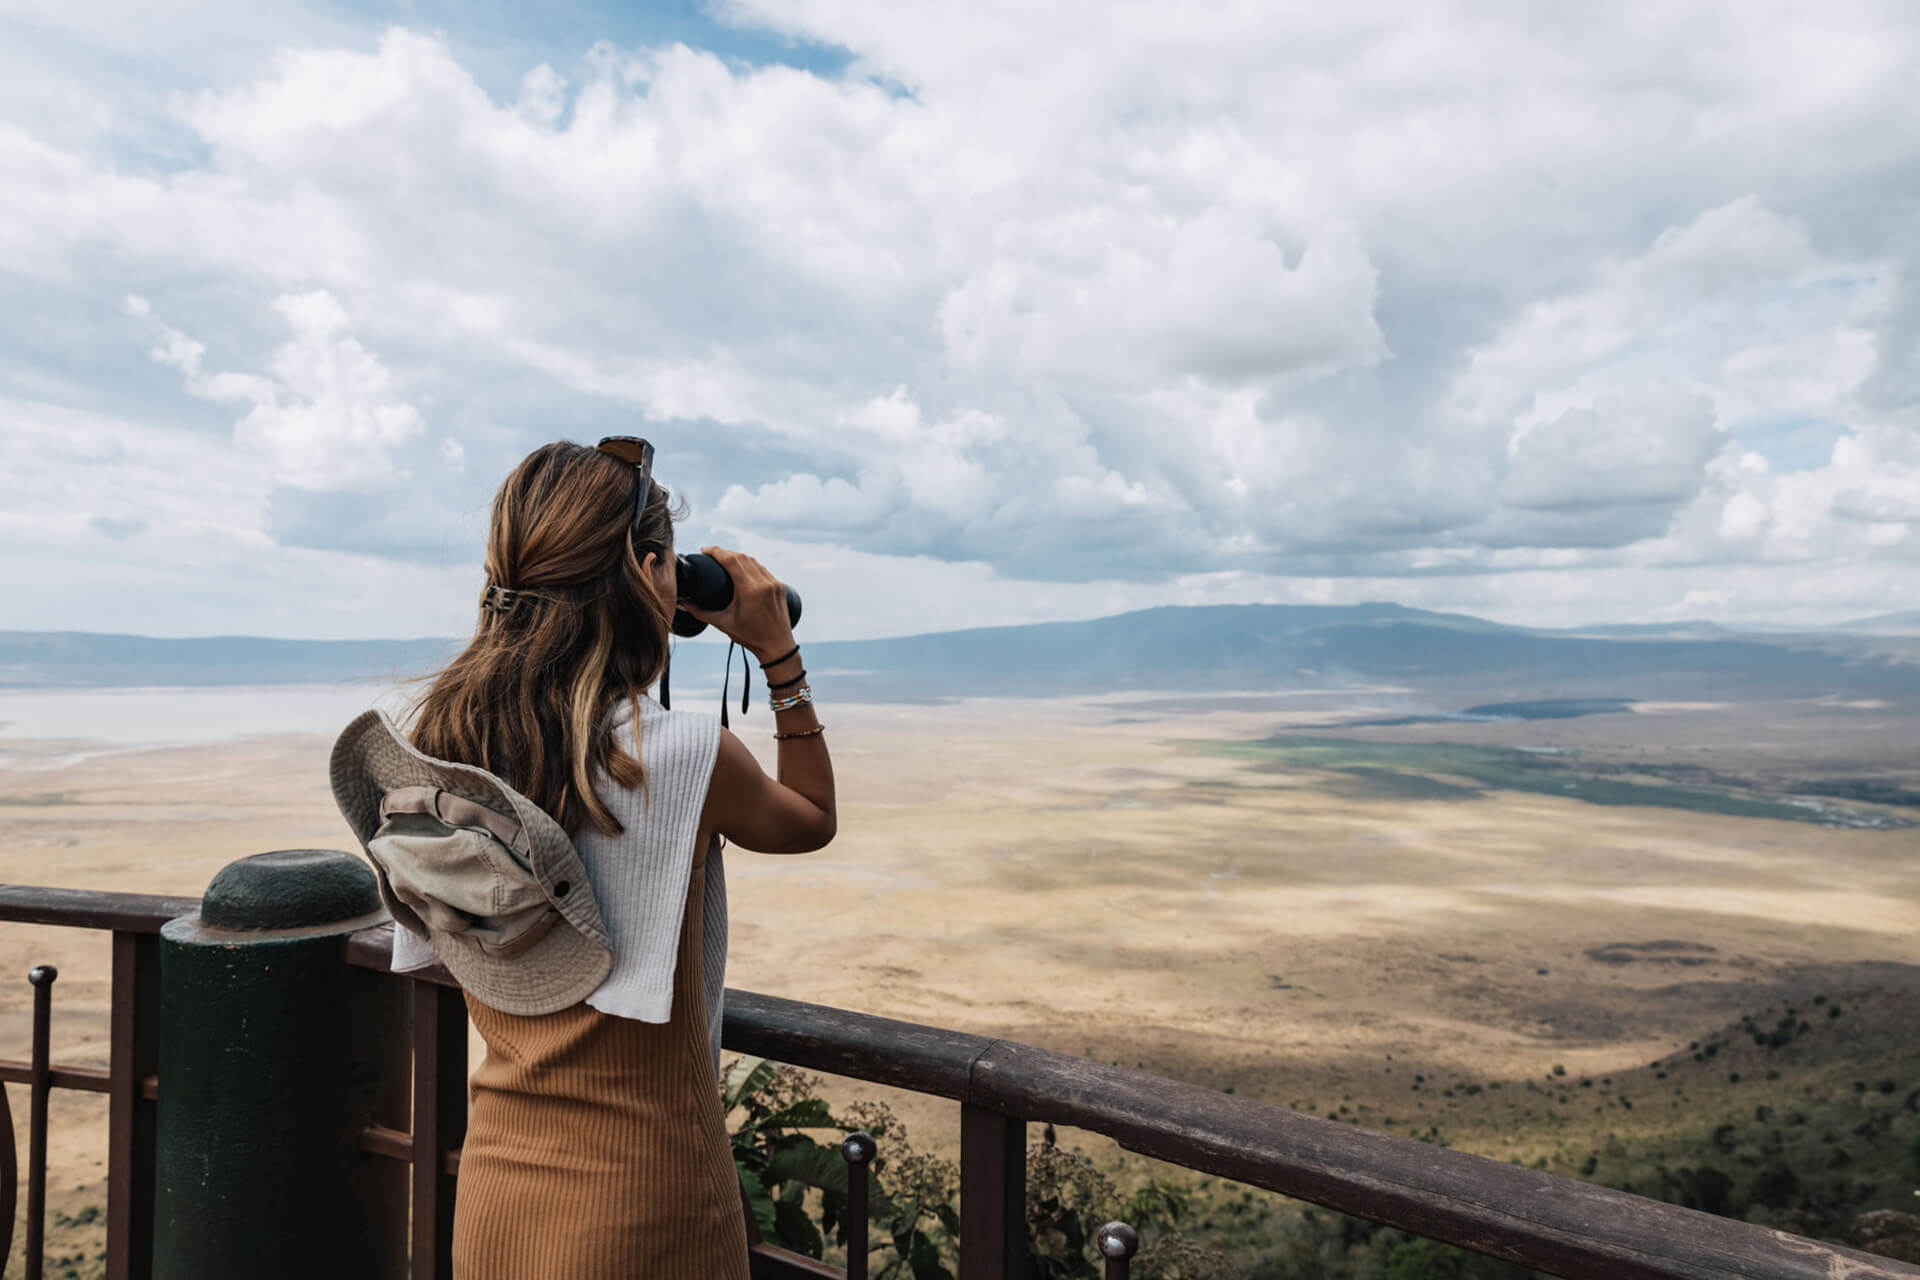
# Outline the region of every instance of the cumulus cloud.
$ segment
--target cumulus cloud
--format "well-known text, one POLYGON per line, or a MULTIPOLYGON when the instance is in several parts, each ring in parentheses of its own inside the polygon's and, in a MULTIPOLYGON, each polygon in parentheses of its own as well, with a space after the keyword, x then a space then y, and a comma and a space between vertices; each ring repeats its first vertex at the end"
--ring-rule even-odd
POLYGON ((1292 260, 1248 212, 1211 207, 1186 220, 1129 218, 1123 210, 1074 210, 1056 221, 1009 228, 994 260, 949 291, 940 310, 946 352, 960 368, 999 362, 1021 375, 1140 387, 1184 376, 1234 383, 1294 374, 1315 375, 1374 363, 1386 355, 1384 338, 1375 317, 1376 271, 1357 239, 1347 228, 1329 228, 1306 244, 1292 260))
MULTIPOLYGON (((240 551, 260 551, 270 544, 257 530, 267 479, 261 461, 238 453, 221 439, 168 423, 138 423, 95 412, 15 397, 0 396, 0 471, 13 482, 0 492, 0 541, 9 548, 8 567, 16 572, 65 545, 68 555, 101 556, 114 563, 128 554, 128 545, 148 547, 206 538, 240 551)), ((175 583, 185 564, 167 570, 175 583)))
MULTIPOLYGON (((478 543, 470 529, 456 556, 431 565, 426 557, 367 547, 318 550, 277 541, 268 533, 274 496, 304 493, 272 485, 267 461, 197 427, 116 416, 0 394, 0 470, 11 482, 0 486, 0 571, 11 598, 7 627, 191 636, 246 634, 325 638, 447 635, 472 616, 481 578, 470 551, 478 543)), ((365 496, 306 494, 311 499, 365 496)), ((354 537, 351 523, 335 536, 354 537)))
POLYGON ((1602 400, 1596 408, 1569 408, 1551 419, 1521 427, 1508 446, 1508 468, 1500 489, 1500 500, 1513 507, 1577 511, 1625 505, 1652 505, 1670 511, 1698 494, 1708 462, 1728 439, 1716 423, 1711 401, 1696 393, 1652 394, 1639 401, 1602 400))
MULTIPOLYGON (((205 346, 156 318, 147 299, 132 294, 125 303, 129 314, 150 320, 162 339, 150 353, 153 361, 179 369, 189 394, 218 403, 242 403, 251 406, 234 426, 234 442, 265 457, 277 482, 306 490, 346 490, 385 487, 406 474, 396 468, 395 450, 425 431, 425 420, 414 406, 396 397, 393 378, 381 361, 350 334, 347 312, 331 293, 321 290, 275 298, 271 307, 284 318, 293 335, 269 361, 269 376, 202 370, 205 346)), ((446 453, 447 460, 457 462, 460 454, 446 453)))
MULTIPOLYGON (((1458 599, 1538 599, 1556 571, 1569 583, 1750 566, 1868 590, 1913 565, 1920 263, 1909 234, 1916 193, 1900 159, 1920 144, 1920 119, 1899 108, 1920 62, 1920 36, 1896 9, 1840 6, 1753 22, 1739 5, 1425 13, 1374 0, 1324 10, 1112 3, 1092 28, 1067 10, 819 0, 729 0, 724 19, 849 49, 844 75, 734 62, 685 45, 533 56, 490 80, 449 39, 398 28, 341 39, 310 31, 247 68, 181 74, 165 124, 180 135, 164 156, 128 151, 125 134, 53 131, 0 95, 0 258, 28 305, 115 345, 100 302, 134 290, 147 343, 190 400, 233 410, 233 449, 261 464, 253 530, 264 543, 393 558, 442 556, 507 466, 540 439, 645 427, 663 443, 663 474, 729 537, 986 568, 1011 577, 1248 595, 1366 590, 1411 599, 1443 579, 1458 599), (402 471, 430 478, 408 510, 364 502, 402 471)), ((0 337, 36 351, 23 321, 0 319, 0 337)), ((1713 607, 1755 608, 1744 586, 1713 607)))
MULTIPOLYGON (((1887 525, 1920 523, 1920 439, 1910 430, 1878 430, 1845 437, 1835 443, 1831 469, 1837 483, 1830 507, 1834 514, 1845 521, 1887 525)), ((1891 532, 1880 537, 1893 538, 1891 532)))

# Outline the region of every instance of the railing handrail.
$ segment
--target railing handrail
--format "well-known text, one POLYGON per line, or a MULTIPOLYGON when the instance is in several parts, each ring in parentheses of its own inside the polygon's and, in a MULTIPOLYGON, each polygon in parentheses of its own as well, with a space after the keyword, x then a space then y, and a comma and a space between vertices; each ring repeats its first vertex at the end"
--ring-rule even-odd
MULTIPOLYGON (((1629 1280, 1821 1280, 1841 1274, 1861 1280, 1920 1276, 1920 1267, 1536 1170, 1290 1111, 1277 1105, 1016 1042, 728 988, 723 1025, 725 1047, 807 1069, 952 1099, 1024 1121, 1042 1120, 1104 1134, 1129 1151, 1275 1192, 1534 1268, 1564 1274, 1600 1274, 1629 1280)), ((197 907, 198 899, 0 885, 0 920, 146 932, 197 907)), ((353 934, 347 956, 355 965, 385 971, 390 963, 391 924, 353 934)), ((451 986, 454 980, 437 967, 406 976, 451 986)))
POLYGON ((0 922, 38 924, 156 935, 167 921, 197 911, 200 898, 150 894, 54 888, 0 883, 0 922))

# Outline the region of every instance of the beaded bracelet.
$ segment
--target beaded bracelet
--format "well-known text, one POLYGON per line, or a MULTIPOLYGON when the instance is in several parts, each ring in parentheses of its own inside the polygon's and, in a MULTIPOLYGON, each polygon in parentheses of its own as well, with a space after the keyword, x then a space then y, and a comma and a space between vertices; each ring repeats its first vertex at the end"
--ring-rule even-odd
POLYGON ((773 736, 777 740, 808 737, 823 733, 825 725, 819 725, 811 729, 802 731, 777 733, 773 736))
POLYGON ((803 685, 792 694, 780 697, 770 698, 769 702, 771 709, 777 712, 792 709, 812 702, 812 694, 809 685, 803 685))

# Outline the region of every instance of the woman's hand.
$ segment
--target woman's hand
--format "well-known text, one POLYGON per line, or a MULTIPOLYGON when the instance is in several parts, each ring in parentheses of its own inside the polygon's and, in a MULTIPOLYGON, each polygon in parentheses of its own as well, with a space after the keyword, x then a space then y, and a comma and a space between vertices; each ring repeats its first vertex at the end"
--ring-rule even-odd
POLYGON ((795 647, 784 585, 752 557, 717 546, 707 546, 700 549, 720 563, 733 583, 734 595, 728 607, 714 613, 681 602, 679 606, 694 617, 719 629, 765 663, 768 659, 779 657, 795 647))
MULTIPOLYGON (((775 712, 775 722, 786 736, 778 744, 780 765, 777 777, 769 778, 743 743, 724 727, 703 813, 703 828, 719 832, 741 847, 762 852, 799 853, 821 848, 833 839, 837 826, 834 780, 829 754, 810 701, 775 712)), ((688 608, 690 614, 724 632, 759 658, 768 687, 792 689, 805 675, 794 641, 784 586, 752 557, 711 545, 701 549, 721 564, 734 584, 734 598, 727 608, 714 612, 688 608)))

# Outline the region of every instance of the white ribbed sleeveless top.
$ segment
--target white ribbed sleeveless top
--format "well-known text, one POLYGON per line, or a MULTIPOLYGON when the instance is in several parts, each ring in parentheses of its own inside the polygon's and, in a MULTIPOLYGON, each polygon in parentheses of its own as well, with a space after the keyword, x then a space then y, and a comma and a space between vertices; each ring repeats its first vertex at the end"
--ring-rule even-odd
MULTIPOLYGON (((670 1021, 674 971, 700 820, 719 747, 721 728, 717 716, 662 707, 654 698, 640 697, 641 724, 636 748, 628 704, 623 700, 608 714, 623 749, 640 757, 648 777, 645 790, 622 787, 603 774, 595 776, 596 791, 625 830, 611 837, 586 829, 574 841, 612 941, 613 963, 607 978, 586 998, 587 1005, 609 1014, 655 1023, 670 1021)), ((721 841, 717 836, 707 854, 702 921, 702 964, 711 1049, 718 1072, 728 941, 728 917, 721 841)), ((396 927, 391 964, 396 971, 426 967, 437 960, 431 943, 396 927)))

